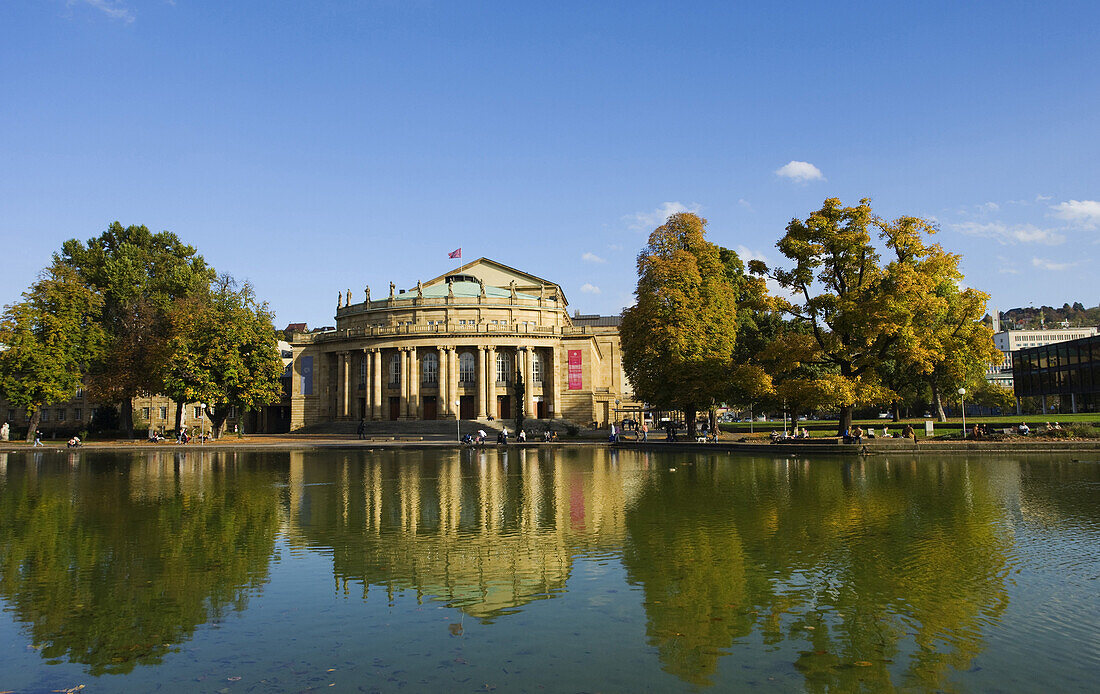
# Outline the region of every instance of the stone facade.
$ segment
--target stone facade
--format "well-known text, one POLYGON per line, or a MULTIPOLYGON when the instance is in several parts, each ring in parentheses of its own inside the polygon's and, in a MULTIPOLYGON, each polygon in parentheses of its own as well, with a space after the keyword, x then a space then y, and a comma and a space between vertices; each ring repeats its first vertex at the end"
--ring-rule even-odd
POLYGON ((359 302, 352 302, 351 291, 338 295, 335 330, 293 335, 293 382, 291 388, 291 431, 339 420, 511 419, 515 415, 514 379, 518 373, 526 385, 524 409, 528 418, 604 425, 616 418, 616 407, 636 404, 623 374, 617 320, 595 317, 569 318, 566 297, 558 285, 483 257, 400 293, 391 282, 387 295, 372 297, 368 288, 359 302))

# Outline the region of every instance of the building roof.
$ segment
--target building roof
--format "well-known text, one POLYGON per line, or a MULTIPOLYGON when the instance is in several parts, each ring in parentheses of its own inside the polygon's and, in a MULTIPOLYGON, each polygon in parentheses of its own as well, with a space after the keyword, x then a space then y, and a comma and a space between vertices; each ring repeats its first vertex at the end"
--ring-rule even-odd
POLYGON ((574 326, 581 327, 619 327, 621 324, 621 315, 607 316, 603 316, 596 314, 583 314, 577 313, 571 319, 574 326))
MULTIPOLYGON (((497 261, 484 257, 480 257, 447 272, 422 283, 427 297, 427 287, 444 284, 447 277, 453 275, 470 274, 477 275, 466 271, 481 265, 490 265, 507 274, 537 286, 542 285, 555 288, 560 296, 563 305, 568 305, 568 301, 561 287, 556 283, 512 267, 497 261)), ((447 295, 444 289, 443 296, 447 295)), ((487 290, 487 295, 492 296, 487 290)))
MULTIPOLYGON (((438 283, 431 286, 422 286, 422 293, 425 298, 440 298, 448 296, 448 286, 453 289, 454 296, 465 298, 476 297, 480 295, 481 287, 479 283, 467 281, 458 281, 449 283, 438 283)), ((485 290, 486 297, 503 298, 509 298, 511 294, 510 290, 486 285, 485 290)), ((537 299, 537 296, 517 291, 517 297, 533 299, 537 299)), ((406 298, 410 293, 415 294, 415 288, 405 292, 406 298)))

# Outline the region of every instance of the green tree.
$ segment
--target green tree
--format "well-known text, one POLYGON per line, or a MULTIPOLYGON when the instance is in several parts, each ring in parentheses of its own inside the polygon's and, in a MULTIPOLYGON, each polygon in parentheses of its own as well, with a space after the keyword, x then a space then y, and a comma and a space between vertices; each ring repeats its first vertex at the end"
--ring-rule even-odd
POLYGON ((230 407, 245 411, 278 401, 282 395, 280 379, 283 367, 279 354, 272 314, 265 303, 257 302, 252 286, 246 282, 238 290, 232 277, 224 274, 205 292, 180 300, 173 311, 164 381, 165 391, 180 402, 202 402, 211 406, 210 418, 215 438, 219 436, 230 407))
POLYGON ((81 385, 87 363, 98 356, 103 346, 103 335, 97 322, 102 302, 94 292, 84 285, 70 268, 55 262, 23 295, 23 301, 7 307, 0 321, 0 394, 14 406, 25 410, 30 420, 26 440, 32 441, 41 418, 43 405, 70 399, 81 385))
POLYGON ((635 305, 623 311, 621 330, 624 368, 638 397, 658 407, 684 409, 690 428, 694 427, 694 412, 721 399, 726 391, 737 331, 736 295, 717 247, 705 239, 705 220, 691 213, 676 213, 655 230, 637 260, 638 280, 635 305))
POLYGON ((102 402, 119 403, 121 410, 120 422, 127 436, 133 436, 132 397, 162 391, 170 324, 169 313, 175 301, 205 288, 213 277, 213 272, 193 247, 185 244, 172 232, 152 233, 147 227, 134 225, 126 227, 115 221, 103 234, 84 243, 74 239, 65 242, 55 260, 76 270, 82 280, 101 295, 103 301, 102 326, 107 337, 106 348, 99 359, 90 365, 88 384, 90 396, 102 402))

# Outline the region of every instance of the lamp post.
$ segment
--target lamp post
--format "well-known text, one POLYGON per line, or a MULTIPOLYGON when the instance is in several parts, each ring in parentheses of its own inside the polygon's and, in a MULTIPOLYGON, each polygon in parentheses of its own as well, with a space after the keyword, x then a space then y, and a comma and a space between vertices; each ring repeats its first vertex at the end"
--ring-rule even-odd
POLYGON ((456 429, 457 439, 460 443, 462 439, 460 429, 461 418, 460 403, 460 399, 456 399, 454 402, 456 415, 456 429))
POLYGON ((200 444, 204 446, 205 440, 205 414, 207 406, 206 403, 200 403, 200 444))
POLYGON ((966 393, 966 389, 961 387, 957 390, 960 397, 960 401, 962 421, 962 433, 964 440, 966 437, 965 407, 964 397, 966 393))

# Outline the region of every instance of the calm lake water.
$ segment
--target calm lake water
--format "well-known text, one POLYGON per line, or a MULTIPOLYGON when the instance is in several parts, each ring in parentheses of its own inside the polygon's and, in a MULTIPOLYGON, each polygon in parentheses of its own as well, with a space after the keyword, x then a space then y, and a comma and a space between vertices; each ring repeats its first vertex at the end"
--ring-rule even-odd
POLYGON ((87 685, 83 692, 464 691, 474 692, 811 691, 1095 692, 1100 674, 1100 465, 1056 457, 804 459, 646 453, 580 447, 536 450, 400 450, 243 453, 0 453, 0 691, 45 692, 87 685))

